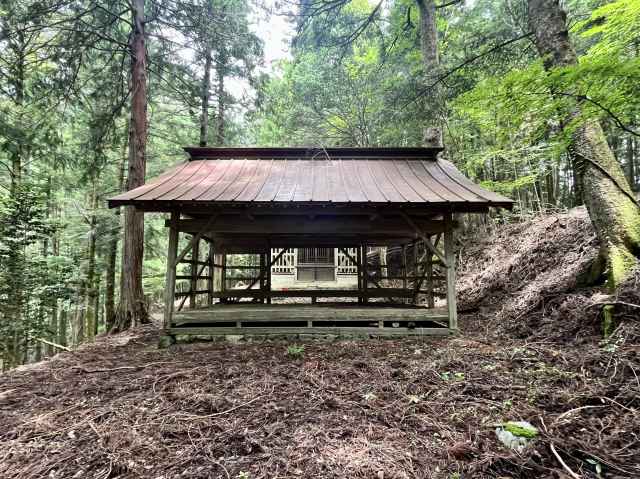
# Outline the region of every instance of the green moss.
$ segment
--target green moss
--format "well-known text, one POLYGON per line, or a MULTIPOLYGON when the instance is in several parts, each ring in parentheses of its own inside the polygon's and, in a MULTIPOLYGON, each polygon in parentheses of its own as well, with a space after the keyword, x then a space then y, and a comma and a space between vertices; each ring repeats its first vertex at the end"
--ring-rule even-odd
POLYGON ((637 259, 630 251, 625 248, 614 245, 610 245, 608 255, 609 264, 608 287, 612 290, 614 290, 626 279, 637 264, 637 259))
POLYGON ((538 432, 536 428, 532 426, 525 426, 519 423, 510 421, 502 425, 503 429, 509 432, 515 436, 527 438, 531 439, 537 436, 538 432))
POLYGON ((176 342, 175 336, 169 335, 161 335, 159 339, 158 348, 160 349, 164 349, 169 347, 176 342))
POLYGON ((627 237, 634 247, 640 249, 640 207, 630 201, 624 201, 617 209, 621 223, 625 229, 627 237))
POLYGON ((615 328, 614 318, 613 314, 614 310, 614 305, 605 305, 603 308, 603 335, 605 339, 609 337, 615 328))

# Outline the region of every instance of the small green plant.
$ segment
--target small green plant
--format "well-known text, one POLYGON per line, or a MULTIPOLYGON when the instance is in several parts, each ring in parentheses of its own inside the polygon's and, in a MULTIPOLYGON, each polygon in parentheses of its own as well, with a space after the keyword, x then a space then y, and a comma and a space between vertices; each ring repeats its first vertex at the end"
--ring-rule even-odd
POLYGON ((465 379, 465 374, 461 372, 451 372, 448 371, 441 373, 441 378, 446 381, 455 380, 460 381, 465 379))
POLYGON ((250 479, 250 475, 249 472, 241 471, 240 471, 237 476, 237 479, 250 479))
POLYGON ((300 345, 294 344, 293 345, 289 345, 287 348, 287 355, 291 358, 298 359, 303 357, 305 349, 304 345, 300 345))

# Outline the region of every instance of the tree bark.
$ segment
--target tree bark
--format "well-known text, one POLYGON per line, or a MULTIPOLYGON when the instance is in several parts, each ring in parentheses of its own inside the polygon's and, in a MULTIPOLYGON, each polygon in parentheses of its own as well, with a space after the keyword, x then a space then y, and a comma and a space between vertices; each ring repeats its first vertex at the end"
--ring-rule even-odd
POLYGON ((441 119, 439 118, 443 105, 443 92, 438 80, 440 73, 440 67, 436 18, 436 8, 434 0, 416 0, 419 9, 421 44, 421 50, 425 80, 425 87, 430 91, 426 97, 425 108, 426 112, 425 124, 423 132, 423 141, 425 146, 442 147, 443 143, 441 119))
POLYGON ((91 196, 91 209, 89 229, 88 248, 87 258, 88 262, 86 280, 87 287, 84 307, 86 318, 86 336, 89 341, 93 341, 95 337, 96 321, 96 313, 95 306, 97 293, 95 282, 96 233, 97 219, 96 215, 97 201, 97 188, 95 176, 92 181, 93 182, 91 196))
MULTIPOLYGON (((637 256, 640 252, 640 210, 622 170, 607 143, 603 129, 597 120, 580 120, 572 135, 568 151, 577 174, 577 179, 584 201, 601 244, 601 250, 607 265, 608 284, 613 290, 626 279, 637 264, 637 256)), ((565 13, 561 8, 558 0, 528 0, 529 26, 534 33, 536 46, 546 69, 561 68, 577 64, 577 56, 569 38, 565 13)), ((569 120, 578 120, 581 106, 579 102, 570 116, 569 120)))
MULTIPOLYGON (((132 90, 127 190, 133 189, 144 184, 146 165, 147 111, 145 35, 144 26, 144 12, 145 0, 132 0, 132 17, 133 29, 131 37, 131 84, 132 90)), ((126 206, 124 217, 124 233, 120 299, 113 330, 118 331, 149 321, 142 284, 142 271, 144 252, 144 213, 136 211, 134 207, 126 206)))
POLYGON ((627 150, 626 154, 627 158, 627 174, 628 180, 632 189, 635 190, 635 181, 636 171, 635 164, 635 156, 634 139, 628 134, 626 141, 627 150))
POLYGON ((211 82, 212 53, 210 48, 207 46, 205 57, 204 73, 202 83, 202 94, 200 126, 200 146, 206 146, 207 144, 209 119, 209 105, 211 82))
POLYGON ((224 145, 225 133, 225 121, 224 117, 225 113, 224 82, 225 76, 226 62, 223 56, 219 56, 216 66, 217 84, 217 125, 216 142, 218 146, 224 145))
MULTIPOLYGON (((116 268, 119 232, 114 231, 111 236, 109 242, 107 261, 105 287, 105 329, 108 333, 112 329, 115 323, 115 284, 116 268)), ((128 149, 128 145, 130 125, 127 120, 123 146, 123 153, 119 168, 118 179, 118 192, 123 191, 124 185, 124 180, 128 149)), ((120 223, 121 212, 120 208, 116 208, 114 214, 119 229, 120 223)))
POLYGON ((67 326, 68 314, 67 309, 63 307, 60 312, 58 324, 58 344, 65 346, 67 346, 67 326))

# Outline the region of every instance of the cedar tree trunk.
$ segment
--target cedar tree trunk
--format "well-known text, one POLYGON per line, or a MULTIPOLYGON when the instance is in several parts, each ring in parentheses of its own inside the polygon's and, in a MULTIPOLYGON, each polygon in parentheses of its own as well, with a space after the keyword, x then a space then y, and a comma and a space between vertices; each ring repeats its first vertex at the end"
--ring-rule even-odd
POLYGON ((222 54, 218 59, 216 67, 217 81, 217 129, 216 140, 218 146, 222 146, 224 143, 225 130, 224 117, 225 112, 224 83, 226 64, 226 60, 222 54))
MULTIPOLYGON (((132 0, 132 15, 133 31, 131 37, 131 86, 132 90, 127 191, 144 184, 146 164, 147 113, 146 72, 146 60, 144 22, 144 10, 145 0, 132 0)), ((136 211, 133 206, 125 206, 122 272, 120 298, 113 330, 119 331, 149 321, 142 284, 142 271, 144 251, 144 222, 143 213, 136 211)))
MULTIPOLYGON (((640 251, 640 210, 622 170, 607 143, 605 135, 599 122, 595 120, 586 120, 577 127, 570 141, 569 152, 574 166, 582 195, 600 242, 603 256, 606 260, 609 286, 614 289, 625 279, 637 264, 637 256, 640 251)), ((565 67, 577 64, 577 56, 569 38, 565 13, 560 6, 558 0, 528 0, 529 18, 529 26, 534 33, 536 46, 547 70, 565 67)), ((580 103, 572 114, 572 120, 580 114, 580 103)))
POLYGON ((211 81, 211 77, 212 57, 211 48, 207 46, 205 54, 205 60, 204 73, 202 83, 202 98, 201 107, 200 130, 200 146, 206 146, 207 144, 209 117, 209 105, 211 81))

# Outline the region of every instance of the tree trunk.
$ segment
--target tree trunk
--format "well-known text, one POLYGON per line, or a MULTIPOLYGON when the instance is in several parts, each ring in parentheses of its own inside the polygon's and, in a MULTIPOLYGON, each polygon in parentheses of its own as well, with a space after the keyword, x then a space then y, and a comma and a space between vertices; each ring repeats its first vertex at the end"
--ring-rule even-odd
POLYGON ((71 324, 71 343, 74 348, 78 346, 84 339, 84 318, 85 318, 83 306, 84 306, 84 299, 86 292, 86 282, 85 278, 81 278, 77 293, 76 294, 74 304, 75 307, 71 324))
MULTIPOLYGON (((131 103, 131 122, 129 144, 129 158, 127 182, 127 191, 144 184, 146 165, 147 116, 146 69, 145 35, 144 28, 144 12, 145 0, 132 0, 132 17, 133 29, 131 37, 131 50, 132 54, 131 75, 132 98, 131 103)), ((149 322, 142 284, 142 271, 144 252, 144 220, 143 213, 136 211, 134 207, 128 205, 125 209, 123 252, 120 299, 113 329, 117 331, 126 329, 134 325, 149 322)))
POLYGON ((93 325, 93 337, 97 336, 101 319, 100 294, 101 279, 98 274, 95 281, 95 294, 93 298, 94 303, 93 308, 95 317, 93 325))
MULTIPOLYGON (((605 135, 599 122, 594 120, 585 120, 577 127, 570 140, 569 153, 578 176, 577 180, 592 222, 600 241, 603 256, 607 263, 608 284, 613 290, 625 279, 637 264, 637 256, 640 252, 640 210, 622 170, 607 143, 605 135)), ((529 26, 534 33, 536 46, 547 70, 577 64, 577 57, 569 38, 566 22, 566 15, 560 6, 558 0, 528 0, 529 26)), ((581 111, 578 103, 570 119, 576 119, 581 111)))
MULTIPOLYGON (((58 317, 58 299, 53 297, 51 306, 49 328, 51 335, 51 340, 54 342, 58 342, 60 338, 58 330, 59 326, 58 317)), ((52 238, 52 252, 53 256, 59 256, 60 251, 60 243, 59 238, 57 232, 55 232, 52 238)), ((52 215, 57 217, 57 209, 54 207, 52 210, 52 215)), ((50 354, 54 354, 54 350, 51 346, 50 354)))
MULTIPOLYGON (((115 323, 115 283, 117 255, 119 236, 119 231, 114 231, 111 235, 109 241, 106 270, 105 291, 105 331, 110 332, 115 323)), ((128 152, 128 145, 130 125, 127 120, 124 138, 122 159, 119 166, 118 181, 118 192, 123 192, 125 171, 128 152)), ((116 208, 114 214, 119 230, 120 228, 121 208, 116 208)))
POLYGON ((225 131, 224 117, 225 113, 224 83, 226 63, 222 56, 218 58, 216 67, 217 81, 217 127, 216 142, 218 146, 224 145, 225 131))
POLYGON ((68 313, 67 308, 63 307, 60 312, 58 323, 58 344, 63 346, 67 346, 67 323, 68 313))
POLYGON ((97 189, 96 180, 94 176, 93 181, 91 197, 91 209, 88 244, 88 262, 86 279, 87 291, 85 298, 86 330, 86 336, 89 341, 93 341, 95 337, 96 323, 96 313, 95 306, 97 293, 96 289, 95 272, 96 238, 96 230, 97 220, 96 216, 97 202, 97 189))
POLYGON ((436 8, 434 0, 416 0, 419 9, 421 44, 421 50, 425 80, 425 86, 428 90, 425 103, 426 119, 423 133, 425 146, 432 146, 439 147, 443 146, 441 119, 439 117, 443 107, 443 93, 439 82, 440 68, 436 19, 436 8))
POLYGON ((635 190, 635 175, 636 177, 635 168, 635 164, 634 139, 629 134, 626 139, 627 153, 627 162, 626 167, 628 180, 632 189, 635 190))
POLYGON ((204 73, 202 83, 202 94, 200 126, 200 140, 199 142, 200 146, 206 146, 207 144, 209 119, 209 105, 211 82, 212 53, 210 48, 207 46, 205 57, 204 73))

